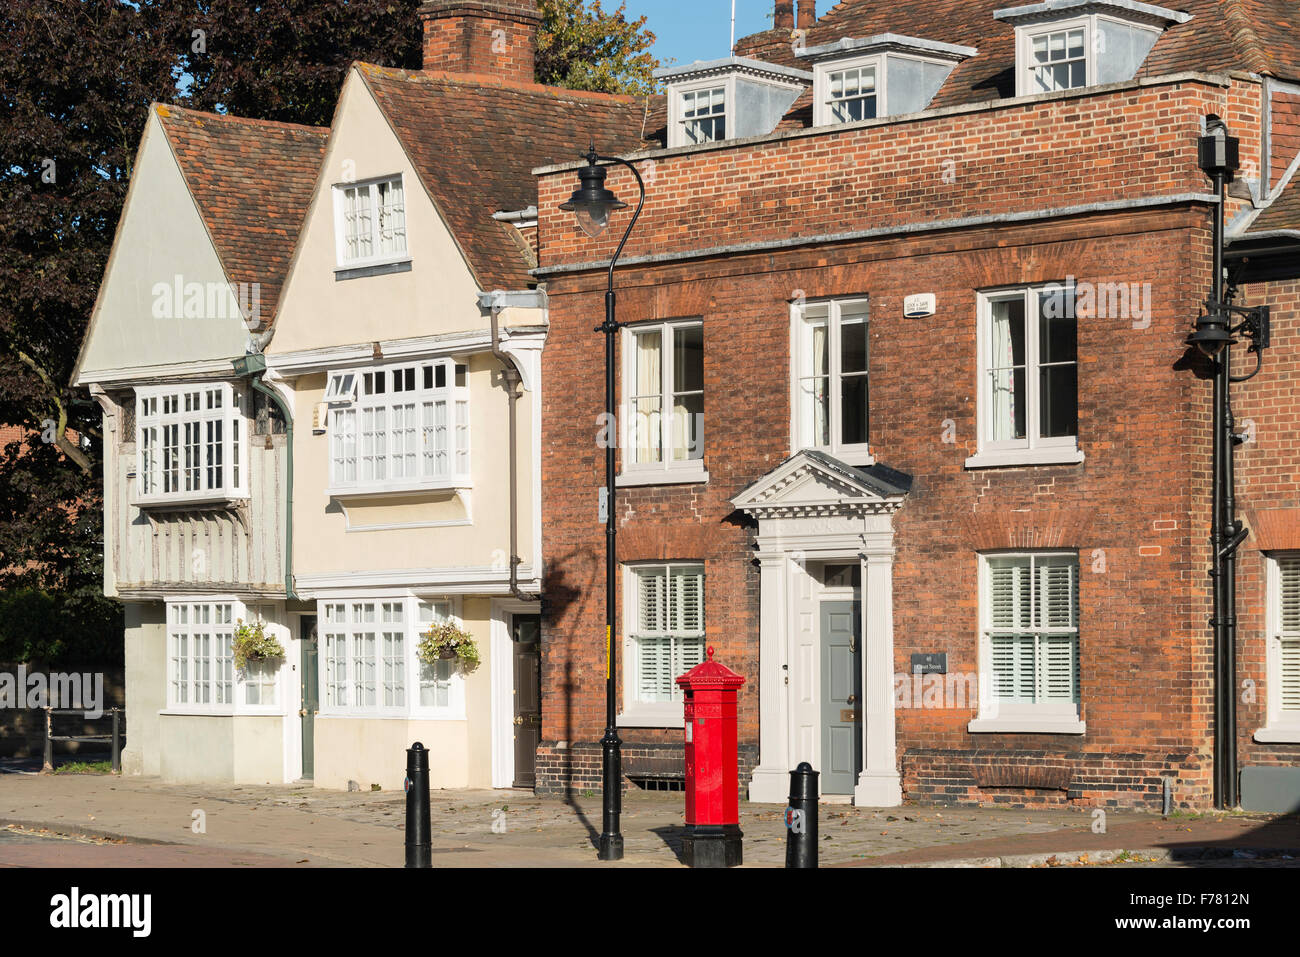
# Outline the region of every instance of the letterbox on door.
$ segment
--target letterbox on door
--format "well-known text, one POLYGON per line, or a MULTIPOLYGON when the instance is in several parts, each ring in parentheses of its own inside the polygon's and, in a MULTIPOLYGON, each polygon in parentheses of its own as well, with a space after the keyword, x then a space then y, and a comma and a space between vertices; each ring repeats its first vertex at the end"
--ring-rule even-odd
POLYGON ((714 648, 708 647, 707 660, 676 679, 684 694, 685 760, 685 819, 684 858, 691 867, 729 867, 742 863, 742 834, 738 821, 737 693, 745 678, 713 660, 714 648))

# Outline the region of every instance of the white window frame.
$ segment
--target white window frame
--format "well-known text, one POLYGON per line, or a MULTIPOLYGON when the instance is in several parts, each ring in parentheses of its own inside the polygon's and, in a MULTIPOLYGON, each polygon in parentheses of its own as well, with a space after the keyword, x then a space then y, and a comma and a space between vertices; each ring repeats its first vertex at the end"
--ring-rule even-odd
POLYGON ((1284 710, 1281 683, 1283 640, 1300 642, 1300 633, 1284 636, 1282 628, 1282 562, 1300 561, 1300 552, 1278 552, 1265 555, 1266 569, 1266 726, 1255 731, 1254 740, 1263 743, 1300 743, 1300 709, 1284 710))
POLYGON ((206 381, 175 385, 138 387, 136 391, 136 493, 133 505, 178 504, 227 501, 248 498, 249 442, 241 394, 228 382, 206 381), (222 423, 221 455, 221 487, 210 486, 210 466, 201 463, 198 467, 202 488, 160 491, 166 483, 163 452, 164 430, 172 426, 176 429, 178 458, 176 472, 178 484, 183 486, 188 479, 184 458, 186 425, 196 425, 201 434, 198 447, 201 457, 206 447, 207 424, 222 423), (198 395, 200 410, 183 411, 187 396, 198 395), (221 395, 220 408, 207 408, 213 391, 221 395), (145 430, 152 430, 150 441, 145 443, 145 430), (169 411, 169 399, 176 407, 169 411))
POLYGON ((403 173, 398 173, 350 182, 335 183, 332 188, 334 212, 337 269, 344 270, 368 266, 407 262, 411 261, 410 248, 410 218, 408 214, 408 205, 409 194, 403 173), (371 242, 372 256, 348 258, 345 213, 346 190, 367 188, 371 206, 371 242), (378 210, 378 187, 382 184, 398 184, 402 191, 402 220, 403 248, 387 253, 380 253, 380 230, 378 210))
POLYGON ((448 703, 444 706, 421 704, 422 669, 417 650, 422 628, 420 606, 441 606, 443 614, 461 628, 465 628, 458 598, 443 596, 397 595, 371 592, 321 598, 317 601, 318 631, 321 643, 318 656, 320 703, 319 716, 323 718, 396 718, 430 720, 465 720, 465 674, 462 668, 449 662, 447 679, 448 703), (384 605, 399 606, 402 614, 401 631, 403 638, 402 684, 403 700, 400 705, 385 703, 387 685, 385 672, 384 631, 398 632, 397 628, 385 628, 384 605), (356 705, 356 635, 374 631, 374 705, 356 705), (333 702, 330 676, 333 637, 340 634, 344 636, 342 683, 346 702, 333 702), (354 606, 373 605, 374 622, 357 620, 354 606), (336 623, 331 608, 342 605, 347 619, 336 623))
POLYGON ((891 51, 885 51, 868 55, 818 61, 813 67, 814 126, 837 126, 878 120, 892 115, 888 99, 889 75, 888 58, 905 59, 925 63, 953 67, 953 60, 891 51), (841 121, 834 118, 831 111, 830 84, 831 75, 853 69, 874 68, 876 77, 876 116, 870 119, 841 121))
POLYGON ((1083 16, 1035 23, 1016 27, 1016 96, 1061 94, 1098 85, 1098 23, 1103 20, 1156 34, 1157 40, 1163 31, 1159 26, 1104 14, 1089 14, 1083 16), (1084 28, 1085 76, 1083 85, 1068 90, 1046 91, 1037 89, 1033 77, 1037 66, 1034 62, 1032 50, 1034 39, 1043 35, 1062 32, 1080 28, 1084 28))
POLYGON ((468 362, 446 357, 403 361, 329 371, 325 401, 328 408, 327 494, 341 497, 441 489, 463 489, 472 487, 472 434, 468 362), (367 455, 365 415, 383 411, 383 449, 384 477, 363 478, 367 455), (398 450, 395 408, 401 407, 414 417, 403 431, 414 430, 414 450, 398 450), (395 477, 397 459, 414 454, 416 474, 395 477), (365 395, 365 376, 383 376, 385 383, 384 392, 365 395), (445 446, 436 446, 438 405, 443 405, 445 446), (394 374, 402 374, 404 383, 409 371, 415 388, 394 391, 394 374), (445 450, 446 472, 436 472, 436 448, 445 450), (465 384, 457 384, 458 370, 465 384), (441 373, 445 385, 436 385, 441 373))
POLYGON ((1044 283, 979 292, 977 298, 977 454, 966 459, 965 468, 1055 464, 1077 464, 1085 460, 1078 444, 1079 417, 1080 367, 1078 335, 1076 323, 1076 435, 1052 437, 1041 436, 1041 413, 1039 371, 1038 297, 1052 290, 1064 295, 1073 295, 1072 287, 1062 283, 1044 283), (1022 295, 1025 304, 1026 436, 1022 439, 993 440, 988 437, 992 422, 994 400, 991 368, 993 305, 998 302, 1013 300, 1022 295))
POLYGON ((261 620, 267 631, 278 639, 288 655, 290 633, 275 605, 266 603, 248 604, 232 596, 205 596, 166 599, 165 603, 166 681, 166 704, 163 714, 222 715, 285 715, 287 706, 286 676, 290 671, 283 659, 276 666, 271 686, 275 700, 269 704, 247 704, 248 674, 235 666, 233 658, 233 636, 241 619, 246 623, 261 620), (195 662, 193 641, 196 631, 214 632, 228 630, 232 641, 232 653, 229 659, 231 679, 231 701, 217 702, 218 665, 225 658, 217 653, 216 634, 212 635, 213 645, 207 656, 209 667, 210 700, 204 704, 195 701, 197 677, 193 670, 195 662), (183 631, 186 639, 186 700, 181 700, 176 690, 177 676, 178 639, 183 631), (217 605, 230 605, 230 620, 228 627, 213 620, 217 605), (210 620, 196 629, 195 606, 207 606, 210 620), (185 623, 178 622, 182 605, 185 610, 185 623))
POLYGON ((791 304, 790 354, 792 358, 790 372, 791 394, 790 442, 792 453, 808 448, 822 451, 854 466, 870 466, 876 461, 868 443, 843 444, 842 411, 841 329, 845 310, 862 307, 867 331, 868 368, 866 375, 868 383, 868 424, 870 420, 870 300, 866 295, 833 299, 801 300, 791 304), (807 315, 809 308, 827 308, 827 346, 829 361, 830 402, 829 445, 813 445, 804 425, 802 380, 805 376, 805 364, 809 359, 811 321, 807 315))
POLYGON ((703 661, 703 650, 707 647, 708 579, 705 561, 674 560, 624 564, 622 578, 624 621, 622 646, 623 680, 622 710, 617 717, 617 726, 626 727, 684 728, 683 696, 679 686, 672 684, 673 700, 666 702, 641 701, 638 696, 639 680, 639 659, 636 633, 640 630, 637 624, 640 578, 647 572, 662 569, 668 577, 674 569, 686 568, 699 569, 701 576, 702 629, 699 634, 703 661))
POLYGON ((669 147, 704 146, 734 138, 735 106, 735 85, 733 76, 725 76, 672 85, 669 89, 669 147), (685 134, 685 94, 723 89, 723 112, 710 117, 722 116, 724 125, 724 137, 698 143, 690 141, 685 134))
MULTIPOLYGON (((654 323, 638 323, 623 327, 622 335, 622 433, 620 437, 622 470, 618 478, 618 485, 663 484, 707 482, 709 478, 704 459, 705 430, 703 422, 690 424, 688 428, 698 432, 699 457, 676 460, 671 459, 675 418, 671 413, 674 395, 675 352, 672 339, 678 330, 694 328, 703 330, 702 319, 686 319, 654 323), (636 393, 636 336, 655 332, 660 334, 660 409, 658 426, 661 456, 660 462, 636 462, 636 443, 639 425, 633 400, 636 393)), ((707 387, 702 390, 707 413, 707 387)))
MULTIPOLYGON (((994 694, 992 662, 990 572, 992 560, 1027 558, 1031 560, 1031 591, 1033 586, 1033 559, 1069 558, 1075 562, 1076 583, 1081 586, 1079 556, 1077 551, 1041 550, 979 553, 978 557, 979 617, 978 653, 980 699, 978 716, 967 725, 969 733, 1023 733, 1082 734, 1086 733, 1086 723, 1080 718, 1083 681, 1082 656, 1082 623, 1081 594, 1076 612, 1075 631, 1075 656, 1079 667, 1078 696, 1081 701, 1047 700, 1031 703, 1000 700, 994 694)), ((1034 628, 1030 629, 1037 632, 1055 631, 1047 626, 1034 628)))

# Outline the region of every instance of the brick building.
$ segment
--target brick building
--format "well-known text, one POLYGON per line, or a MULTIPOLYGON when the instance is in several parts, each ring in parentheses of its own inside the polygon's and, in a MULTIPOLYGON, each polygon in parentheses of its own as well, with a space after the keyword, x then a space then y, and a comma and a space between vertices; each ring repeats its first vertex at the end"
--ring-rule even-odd
MULTIPOLYGON (((1297 468, 1297 338, 1300 334, 1300 43, 1292 4, 1187 1, 1176 10, 1132 2, 841 2, 818 20, 810 0, 776 0, 774 29, 740 40, 732 57, 666 70, 665 147, 632 156, 648 182, 645 208, 619 263, 619 428, 620 722, 626 776, 641 784, 680 775, 682 713, 672 680, 715 645, 718 659, 749 678, 740 695, 741 784, 753 800, 783 801, 793 764, 808 759, 821 770, 823 791, 877 807, 916 801, 1153 805, 1168 785, 1180 807, 1210 803, 1213 698, 1208 586, 1211 392, 1207 363, 1183 343, 1210 289, 1213 190, 1197 164, 1197 140, 1217 115, 1241 141, 1242 170, 1228 198, 1229 272, 1239 303, 1273 306, 1273 338, 1260 375, 1232 390, 1248 439, 1237 451, 1238 504, 1252 532, 1239 558, 1239 761, 1283 783, 1300 756, 1300 472, 1297 468)), ((624 212, 594 241, 557 208, 577 185, 576 164, 538 169, 539 269, 550 303, 543 406, 544 624, 539 791, 597 786, 603 719, 604 534, 596 514, 602 467, 599 321, 607 262, 628 223, 624 212)), ((627 202, 637 193, 630 173, 611 166, 608 186, 627 202)))

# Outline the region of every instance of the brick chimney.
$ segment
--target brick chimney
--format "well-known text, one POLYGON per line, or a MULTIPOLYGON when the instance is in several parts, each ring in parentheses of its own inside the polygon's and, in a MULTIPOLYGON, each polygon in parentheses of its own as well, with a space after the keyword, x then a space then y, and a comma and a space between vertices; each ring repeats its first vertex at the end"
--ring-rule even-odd
POLYGON ((534 63, 537 34, 541 18, 535 0, 428 0, 418 9, 423 26, 423 70, 487 74, 517 82, 534 83, 534 63))
POLYGON ((782 31, 789 31, 794 29, 794 0, 775 0, 774 21, 774 29, 782 31))
POLYGON ((798 0, 798 18, 797 27, 800 29, 810 29, 816 25, 815 0, 798 0))

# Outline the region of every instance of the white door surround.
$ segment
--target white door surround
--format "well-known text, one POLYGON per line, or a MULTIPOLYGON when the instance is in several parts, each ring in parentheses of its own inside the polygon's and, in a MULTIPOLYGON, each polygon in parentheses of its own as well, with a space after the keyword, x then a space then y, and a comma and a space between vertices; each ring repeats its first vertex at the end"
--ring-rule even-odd
POLYGON ((819 717, 817 641, 816 588, 807 565, 827 561, 861 561, 863 732, 862 768, 853 795, 858 806, 889 807, 901 805, 902 797, 895 743, 892 604, 893 513, 901 507, 912 482, 909 476, 880 465, 855 469, 821 452, 807 450, 795 454, 734 498, 731 504, 758 520, 757 555, 760 565, 760 762, 751 779, 749 800, 785 804, 789 794, 789 773, 800 760, 816 761, 821 733, 808 727, 811 714, 819 717))
POLYGON ((509 599, 493 599, 491 603, 490 646, 492 777, 492 788, 513 788, 515 769, 513 726, 514 710, 514 650, 511 630, 514 614, 540 614, 540 603, 509 599))

